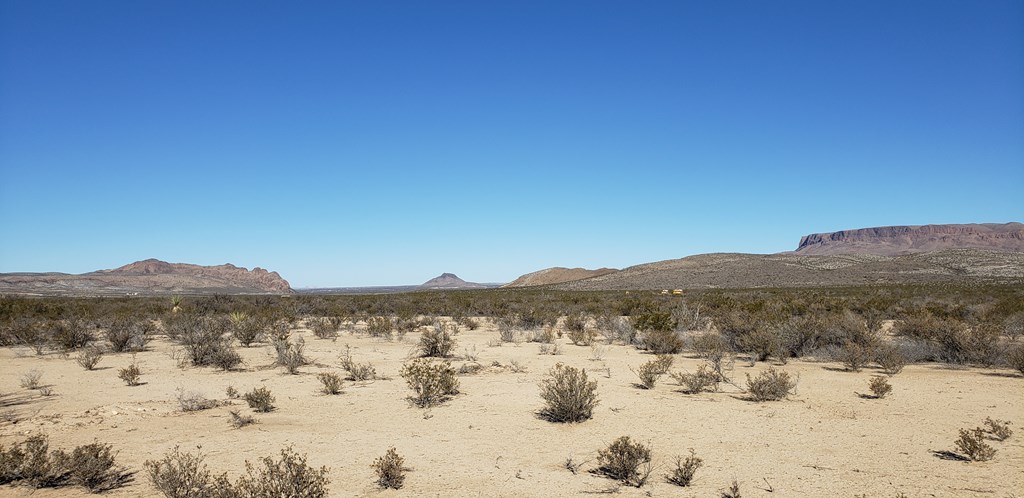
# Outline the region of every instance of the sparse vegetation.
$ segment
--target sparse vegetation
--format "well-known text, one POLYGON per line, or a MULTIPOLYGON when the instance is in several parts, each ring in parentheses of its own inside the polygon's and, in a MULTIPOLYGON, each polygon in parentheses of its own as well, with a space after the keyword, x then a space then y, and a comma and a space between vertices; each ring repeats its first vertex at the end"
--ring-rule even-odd
POLYGON ((651 389, 655 386, 656 380, 666 373, 673 363, 674 359, 671 355, 658 355, 657 359, 649 361, 640 366, 636 373, 640 380, 639 387, 646 389, 651 389))
POLYGON ((270 498, 284 497, 293 498, 321 498, 328 496, 328 470, 325 466, 318 469, 308 466, 306 456, 297 454, 290 446, 281 450, 280 459, 276 460, 271 457, 264 457, 259 460, 261 467, 246 461, 246 474, 239 478, 234 486, 236 496, 241 497, 270 498))
POLYGON ((318 378, 322 385, 321 392, 328 395, 337 395, 342 393, 342 378, 338 374, 331 372, 318 373, 318 378))
POLYGON ((869 388, 875 398, 883 398, 892 391, 892 387, 888 382, 885 376, 875 375, 871 377, 869 384, 869 388))
POLYGON ((459 382, 456 376, 456 372, 449 361, 433 362, 425 358, 419 358, 411 361, 403 365, 400 374, 406 381, 410 389, 414 390, 414 395, 409 398, 417 407, 430 407, 440 404, 452 396, 458 394, 459 382))
POLYGON ((218 402, 214 400, 207 399, 204 394, 197 391, 179 389, 176 394, 176 398, 179 404, 179 408, 184 412, 192 412, 205 410, 213 408, 217 406, 218 402))
POLYGON ((242 414, 237 410, 232 410, 229 412, 230 418, 229 422, 232 427, 238 429, 250 425, 257 423, 257 421, 254 416, 242 414))
POLYGON ((41 380, 43 373, 41 370, 33 369, 22 374, 20 378, 20 386, 26 389, 38 389, 41 385, 41 380))
POLYGON ((797 383, 795 379, 791 378, 788 372, 776 370, 772 366, 753 378, 747 373, 747 390, 754 401, 774 401, 783 399, 789 396, 795 388, 797 383))
POLYGON ((83 487, 93 493, 99 493, 121 487, 131 480, 131 473, 116 463, 116 454, 110 445, 96 442, 76 447, 69 453, 59 449, 50 451, 48 439, 45 435, 37 434, 29 437, 24 441, 7 449, 0 445, 0 484, 22 483, 35 488, 56 488, 70 485, 83 487))
POLYGON ((719 387, 719 383, 723 380, 720 375, 707 364, 701 364, 694 374, 683 372, 673 372, 670 374, 680 386, 684 387, 684 391, 689 394, 698 394, 705 391, 717 391, 719 387))
POLYGON ((303 338, 299 337, 294 341, 290 341, 288 337, 278 337, 274 339, 274 347, 277 355, 276 364, 285 368, 288 373, 294 375, 298 375, 300 367, 310 364, 310 360, 305 355, 305 343, 303 338))
POLYGON ((118 370, 118 377, 129 386, 136 386, 140 385, 141 374, 141 370, 136 362, 133 361, 133 363, 127 367, 118 370))
POLYGON ((274 410, 275 406, 274 407, 275 398, 270 391, 264 385, 263 387, 255 388, 251 391, 243 395, 243 399, 247 402, 248 406, 257 412, 265 413, 274 410))
POLYGON ((960 429, 959 433, 959 437, 955 444, 958 450, 971 461, 986 461, 992 459, 996 453, 995 449, 985 441, 985 437, 986 431, 980 427, 972 430, 960 429))
POLYGON ((685 459, 681 456, 676 457, 674 466, 671 473, 666 476, 667 481, 678 486, 685 487, 690 485, 696 472, 703 464, 703 460, 697 457, 694 450, 690 448, 690 454, 685 459))
POLYGON ((378 478, 377 481, 378 486, 385 489, 399 489, 403 486, 405 478, 404 459, 398 455, 396 450, 393 446, 382 457, 378 457, 374 462, 372 466, 378 478))
POLYGON ((542 417, 554 422, 580 422, 591 418, 594 409, 598 403, 597 388, 597 382, 588 380, 586 371, 558 363, 549 372, 540 384, 540 395, 545 402, 545 406, 540 413, 542 417))
POLYGON ((598 451, 598 466, 596 472, 629 485, 640 487, 645 483, 650 473, 650 469, 640 469, 643 465, 651 463, 651 453, 649 447, 639 442, 632 442, 628 436, 622 436, 614 441, 606 448, 598 451))
POLYGON ((456 345, 456 341, 453 337, 453 328, 442 324, 433 329, 426 330, 422 333, 419 345, 422 357, 430 357, 445 358, 450 357, 452 352, 456 345))
POLYGON ((372 337, 385 339, 390 341, 394 330, 394 326, 390 318, 382 316, 374 316, 367 319, 367 333, 372 337))
POLYGON ((75 361, 86 370, 93 370, 97 365, 103 356, 103 352, 102 348, 96 346, 92 346, 85 348, 81 351, 75 361))
POLYGON ((1009 421, 997 420, 987 417, 984 422, 985 426, 987 427, 986 431, 991 434, 992 438, 998 441, 1003 441, 1009 438, 1013 432, 1009 427, 1010 423, 1009 421))

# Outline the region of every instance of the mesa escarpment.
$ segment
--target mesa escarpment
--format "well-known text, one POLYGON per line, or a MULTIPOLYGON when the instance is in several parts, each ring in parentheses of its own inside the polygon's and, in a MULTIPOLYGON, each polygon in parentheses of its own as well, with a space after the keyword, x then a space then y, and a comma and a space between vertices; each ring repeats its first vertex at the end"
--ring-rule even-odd
POLYGON ((1003 224, 946 224, 915 226, 893 226, 866 228, 808 235, 802 237, 795 253, 805 255, 866 254, 888 256, 919 252, 927 252, 954 249, 983 249, 995 251, 1024 251, 1024 224, 1014 222, 1003 224))
POLYGON ((182 263, 170 263, 154 259, 147 259, 116 268, 77 275, 60 273, 16 273, 0 274, 0 291, 25 294, 56 295, 96 294, 109 295, 113 294, 228 293, 249 294, 293 292, 289 283, 277 273, 257 267, 252 270, 230 264, 207 266, 182 263))

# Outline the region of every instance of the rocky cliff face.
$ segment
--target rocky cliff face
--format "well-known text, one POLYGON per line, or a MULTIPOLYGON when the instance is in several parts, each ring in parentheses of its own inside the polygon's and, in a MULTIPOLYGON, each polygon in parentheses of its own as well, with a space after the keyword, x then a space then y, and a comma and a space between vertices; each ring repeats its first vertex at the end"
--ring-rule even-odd
POLYGON ((804 255, 864 254, 889 256, 903 254, 969 248, 1017 252, 1024 251, 1024 224, 1018 223, 1000 224, 947 224, 939 225, 878 227, 808 235, 801 238, 796 253, 804 255))
POLYGON ((154 259, 149 259, 133 263, 111 270, 102 270, 95 273, 111 275, 179 275, 193 277, 208 277, 241 288, 252 288, 268 292, 291 292, 290 284, 276 272, 269 272, 261 268, 257 267, 252 270, 230 264, 208 266, 180 263, 170 263, 154 259))

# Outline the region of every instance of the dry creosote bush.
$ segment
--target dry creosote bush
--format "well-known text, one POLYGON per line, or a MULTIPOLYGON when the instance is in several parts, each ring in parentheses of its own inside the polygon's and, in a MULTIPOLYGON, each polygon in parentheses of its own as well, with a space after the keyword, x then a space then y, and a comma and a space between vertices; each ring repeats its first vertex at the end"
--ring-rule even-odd
POLYGON ((869 384, 869 388, 877 400, 883 398, 892 391, 892 387, 888 382, 885 376, 875 375, 871 377, 869 384))
POLYGON ((409 387, 414 391, 414 395, 409 398, 417 407, 431 407, 439 404, 458 393, 459 382, 456 376, 456 372, 449 361, 438 362, 434 363, 425 358, 419 358, 403 365, 400 374, 406 381, 409 387))
POLYGON ((690 448, 690 455, 685 458, 681 456, 677 456, 672 473, 666 476, 667 481, 673 484, 684 487, 690 485, 696 472, 703 464, 703 460, 697 457, 694 450, 690 448))
POLYGON ((783 399, 789 396, 796 387, 797 381, 790 376, 788 372, 775 370, 773 367, 770 367, 763 371, 756 377, 752 377, 747 373, 747 389, 752 400, 757 401, 775 401, 783 399))
POLYGON ((985 441, 985 437, 986 431, 981 428, 976 428, 971 430, 964 429, 960 429, 958 439, 955 443, 957 449, 971 461, 986 461, 992 459, 996 453, 995 449, 985 441))
POLYGON ((640 487, 645 484, 652 470, 651 464, 651 452, 649 447, 639 442, 632 442, 628 436, 622 436, 614 441, 606 448, 598 451, 598 467, 594 472, 619 481, 625 484, 640 487))
POLYGON ((636 386, 644 389, 652 389, 655 385, 658 378, 667 373, 674 361, 674 357, 666 354, 659 354, 655 360, 648 361, 639 367, 638 371, 633 372, 639 377, 640 381, 636 386))
POLYGON ((404 459, 398 455, 396 450, 393 446, 382 457, 378 457, 371 466, 377 475, 377 483, 381 488, 388 489, 399 489, 404 485, 405 475, 404 459))
POLYGON ((554 422, 580 422, 591 418, 594 407, 599 403, 596 391, 597 382, 588 380, 586 371, 558 363, 549 372, 539 385, 541 391, 540 395, 545 402, 545 406, 540 413, 542 417, 554 422))

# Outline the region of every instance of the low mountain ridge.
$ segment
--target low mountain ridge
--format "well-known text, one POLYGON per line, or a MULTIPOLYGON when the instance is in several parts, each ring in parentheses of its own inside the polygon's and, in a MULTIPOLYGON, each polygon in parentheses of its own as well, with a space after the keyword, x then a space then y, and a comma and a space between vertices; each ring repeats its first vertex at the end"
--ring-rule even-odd
POLYGON ((14 273, 0 274, 0 292, 49 295, 59 294, 171 294, 178 293, 187 294, 232 293, 243 294, 266 293, 291 293, 292 289, 287 281, 278 274, 258 267, 251 270, 230 264, 208 266, 180 263, 170 263, 154 259, 147 259, 109 270, 100 270, 78 275, 59 273, 14 273))
POLYGON ((585 279, 598 276, 605 275, 618 271, 617 269, 607 268, 603 268, 592 270, 581 268, 552 267, 523 275, 511 282, 502 286, 508 288, 538 286, 541 285, 549 285, 585 279))

